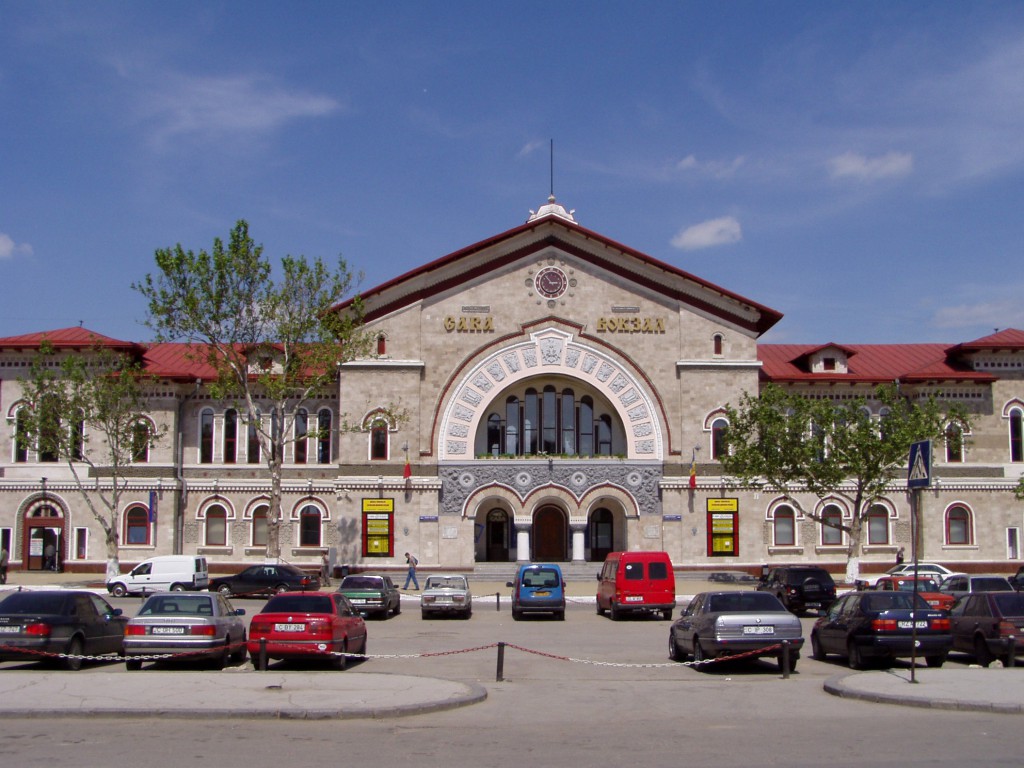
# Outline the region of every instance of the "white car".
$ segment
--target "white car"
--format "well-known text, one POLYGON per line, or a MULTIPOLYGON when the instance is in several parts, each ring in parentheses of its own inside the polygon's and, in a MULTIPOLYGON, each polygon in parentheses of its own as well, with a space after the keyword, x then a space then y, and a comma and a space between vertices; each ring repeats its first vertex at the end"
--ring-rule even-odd
POLYGON ((459 574, 434 574, 427 577, 421 597, 421 614, 424 619, 436 614, 455 614, 467 619, 472 615, 472 598, 467 578, 459 574))
MULTIPOLYGON (((928 562, 919 562, 916 569, 919 576, 933 577, 936 582, 940 583, 946 578, 956 572, 940 564, 928 562)), ((911 562, 906 562, 891 568, 883 574, 872 575, 862 580, 873 588, 883 576, 910 576, 914 575, 915 565, 911 562)))

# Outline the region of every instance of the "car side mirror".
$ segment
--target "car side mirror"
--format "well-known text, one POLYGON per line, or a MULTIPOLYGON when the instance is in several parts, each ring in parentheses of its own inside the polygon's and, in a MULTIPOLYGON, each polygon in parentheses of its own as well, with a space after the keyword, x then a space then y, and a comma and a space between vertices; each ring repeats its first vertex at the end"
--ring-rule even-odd
POLYGON ((238 616, 242 616, 246 615, 246 610, 243 608, 239 608, 234 610, 234 615, 238 616))
POLYGON ((514 583, 512 581, 508 581, 507 583, 506 581, 506 587, 510 588, 514 587, 514 583))

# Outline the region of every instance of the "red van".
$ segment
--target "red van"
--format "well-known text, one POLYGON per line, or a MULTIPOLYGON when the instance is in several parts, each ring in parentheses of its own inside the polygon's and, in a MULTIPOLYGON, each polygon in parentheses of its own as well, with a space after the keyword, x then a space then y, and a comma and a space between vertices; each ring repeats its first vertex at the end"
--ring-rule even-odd
POLYGON ((598 575, 597 613, 603 616, 607 610, 613 620, 618 620, 625 612, 661 612, 665 620, 670 620, 675 606, 675 579, 671 560, 665 551, 633 551, 629 552, 615 552, 608 554, 601 571, 598 575))

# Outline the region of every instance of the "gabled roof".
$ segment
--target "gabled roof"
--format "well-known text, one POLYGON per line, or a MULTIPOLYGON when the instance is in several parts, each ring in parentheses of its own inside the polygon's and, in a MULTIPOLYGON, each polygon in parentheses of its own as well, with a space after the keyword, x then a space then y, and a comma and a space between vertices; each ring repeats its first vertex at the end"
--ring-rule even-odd
POLYGON ((848 356, 847 373, 833 372, 812 373, 800 366, 800 362, 813 352, 822 349, 822 345, 772 344, 759 344, 758 357, 762 364, 761 379, 778 383, 857 383, 880 384, 898 381, 921 383, 929 381, 956 381, 991 382, 998 378, 988 373, 978 372, 948 354, 949 344, 912 344, 842 345, 848 356))
MULTIPOLYGON (((468 281, 508 266, 511 262, 528 259, 544 249, 553 246, 572 256, 673 300, 702 310, 761 335, 776 324, 783 316, 778 312, 580 226, 571 216, 561 215, 553 208, 547 213, 534 215, 524 224, 432 261, 361 293, 366 320, 371 321, 408 305, 457 288, 468 281)), ((342 310, 350 304, 351 299, 336 306, 335 310, 342 310)))
POLYGON ((97 346, 121 351, 141 352, 142 348, 139 344, 111 338, 79 326, 0 338, 0 349, 21 350, 38 349, 43 342, 48 342, 56 349, 86 349, 97 346))
POLYGON ((1024 350, 1024 330, 1012 329, 1002 330, 976 340, 959 344, 949 348, 948 352, 952 355, 969 352, 1004 350, 1011 351, 1017 351, 1024 350))

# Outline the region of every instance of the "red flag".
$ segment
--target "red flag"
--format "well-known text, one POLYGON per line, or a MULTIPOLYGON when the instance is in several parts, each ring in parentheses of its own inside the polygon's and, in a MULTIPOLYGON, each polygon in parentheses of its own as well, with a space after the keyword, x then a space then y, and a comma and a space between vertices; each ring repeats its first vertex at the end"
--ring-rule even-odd
POLYGON ((695 458, 696 454, 694 450, 692 455, 689 478, 689 487, 691 490, 696 488, 696 471, 695 458))
POLYGON ((411 466, 407 458, 404 468, 403 475, 404 480, 410 480, 412 472, 411 471, 411 466))

